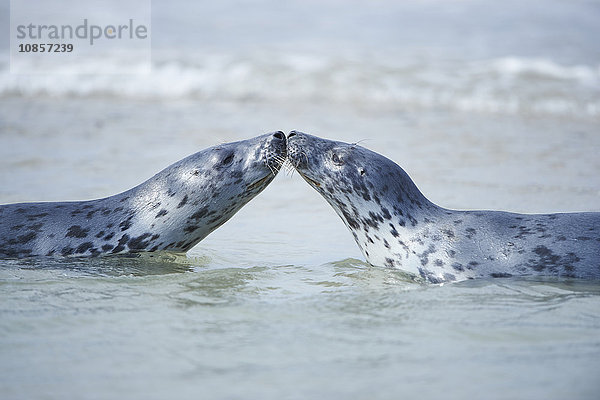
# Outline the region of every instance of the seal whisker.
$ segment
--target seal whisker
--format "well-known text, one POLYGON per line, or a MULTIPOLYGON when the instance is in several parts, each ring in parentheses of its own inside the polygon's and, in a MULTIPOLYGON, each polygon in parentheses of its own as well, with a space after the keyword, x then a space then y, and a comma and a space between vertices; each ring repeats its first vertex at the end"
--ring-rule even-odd
POLYGON ((292 163, 289 159, 286 159, 283 165, 282 166, 284 169, 287 176, 293 176, 294 172, 296 171, 292 163))
POLYGON ((355 149, 356 147, 357 146, 362 143, 373 139, 367 138, 366 139, 362 139, 358 141, 351 144, 351 149, 355 149))
POLYGON ((284 162, 288 159, 281 156, 275 156, 274 158, 280 166, 284 164, 284 162))
POLYGON ((269 162, 266 163, 267 166, 270 170, 272 175, 275 176, 276 176, 277 173, 275 171, 269 162))

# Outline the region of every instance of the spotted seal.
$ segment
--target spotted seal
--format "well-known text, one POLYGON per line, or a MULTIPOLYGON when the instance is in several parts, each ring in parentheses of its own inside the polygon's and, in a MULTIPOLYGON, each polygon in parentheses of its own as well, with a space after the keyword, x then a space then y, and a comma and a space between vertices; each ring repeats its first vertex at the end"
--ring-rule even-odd
POLYGON ((459 211, 442 208, 429 201, 418 189, 406 172, 391 160, 357 145, 323 139, 293 130, 288 136, 288 158, 302 177, 324 197, 342 219, 370 264, 401 269, 433 283, 438 283, 485 277, 504 277, 526 275, 551 275, 563 277, 600 278, 600 213, 519 214, 496 211, 459 211))
POLYGON ((279 131, 247 140, 215 146, 201 151, 173 164, 138 186, 119 194, 101 199, 86 201, 8 204, 0 206, 0 257, 51 256, 96 256, 101 254, 165 250, 175 252, 186 252, 210 233, 227 221, 243 206, 263 190, 274 178, 286 157, 286 138, 284 133, 279 131))

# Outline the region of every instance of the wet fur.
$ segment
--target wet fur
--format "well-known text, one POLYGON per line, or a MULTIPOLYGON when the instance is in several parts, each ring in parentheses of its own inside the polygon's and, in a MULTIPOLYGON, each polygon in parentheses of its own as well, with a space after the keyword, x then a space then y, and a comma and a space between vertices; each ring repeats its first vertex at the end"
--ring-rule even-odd
POLYGON ((523 275, 542 275, 594 279, 600 279, 600 213, 519 214, 496 211, 460 211, 445 209, 427 200, 403 169, 389 159, 355 144, 332 141, 298 132, 291 132, 288 138, 288 157, 299 173, 335 210, 351 232, 367 261, 373 265, 397 268, 421 277, 430 282, 437 283, 484 277, 505 277, 523 275))
POLYGON ((63 256, 95 256, 103 254, 164 250, 176 252, 186 252, 234 215, 237 211, 265 188, 274 178, 286 156, 285 136, 279 132, 243 141, 219 145, 201 151, 175 163, 140 185, 122 193, 106 198, 88 201, 10 204, 0 206, 0 257, 63 256))

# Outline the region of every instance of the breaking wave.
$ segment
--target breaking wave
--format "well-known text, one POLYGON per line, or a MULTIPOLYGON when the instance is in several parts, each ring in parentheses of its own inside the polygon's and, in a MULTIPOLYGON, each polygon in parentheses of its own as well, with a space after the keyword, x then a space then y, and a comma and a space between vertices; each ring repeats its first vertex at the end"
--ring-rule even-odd
MULTIPOLYGON (((432 62, 425 60, 412 60, 393 62, 347 57, 321 57, 297 54, 252 56, 253 57, 216 54, 203 55, 194 58, 169 55, 161 57, 154 54, 150 73, 120 75, 115 73, 121 67, 119 59, 102 59, 106 74, 85 74, 93 64, 83 62, 71 65, 67 74, 10 74, 8 63, 0 64, 0 97, 22 96, 83 97, 109 96, 143 100, 186 99, 212 101, 334 102, 342 105, 397 108, 405 110, 427 108, 437 108, 472 112, 538 114, 578 117, 600 117, 600 66, 580 65, 561 65, 549 60, 511 57, 474 62, 432 62)), ((146 67, 140 63, 139 70, 143 71, 146 67)))

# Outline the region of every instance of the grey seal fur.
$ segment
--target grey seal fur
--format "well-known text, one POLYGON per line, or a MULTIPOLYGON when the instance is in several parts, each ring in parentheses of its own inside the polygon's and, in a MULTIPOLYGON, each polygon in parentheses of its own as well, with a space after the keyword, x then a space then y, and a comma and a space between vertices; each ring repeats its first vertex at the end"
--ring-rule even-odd
POLYGON ((186 252, 229 219, 243 206, 263 190, 274 178, 286 157, 286 135, 280 131, 241 141, 219 145, 198 152, 173 164, 138 186, 119 194, 105 198, 87 201, 8 204, 0 206, 0 257, 63 256, 94 256, 105 254, 164 250, 174 252, 186 252))
POLYGON ((600 279, 600 212, 541 214, 520 214, 497 211, 461 211, 445 209, 430 202, 419 190, 405 171, 392 161, 381 155, 357 145, 323 139, 293 130, 288 136, 288 158, 302 177, 325 198, 341 218, 351 232, 367 261, 372 265, 397 268, 420 277, 431 283, 458 281, 472 278, 541 275, 590 279, 600 279))

